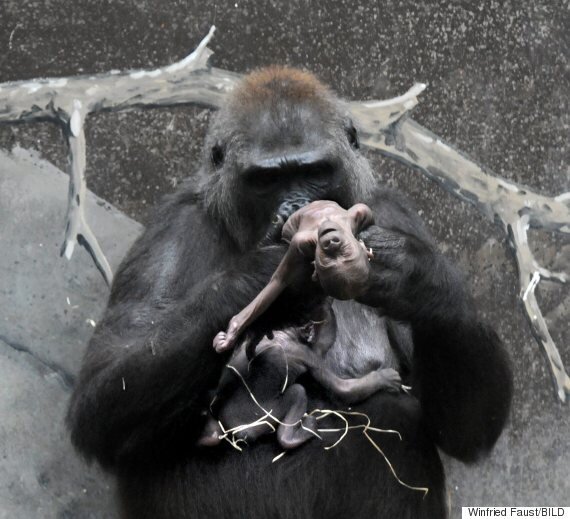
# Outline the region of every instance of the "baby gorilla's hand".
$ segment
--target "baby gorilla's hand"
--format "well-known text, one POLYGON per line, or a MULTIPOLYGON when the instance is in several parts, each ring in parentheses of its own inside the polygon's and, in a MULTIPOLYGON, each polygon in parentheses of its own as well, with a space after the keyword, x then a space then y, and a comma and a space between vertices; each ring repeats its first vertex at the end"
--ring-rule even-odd
POLYGON ((391 368, 384 368, 384 369, 377 370, 382 380, 380 388, 385 390, 389 392, 399 392, 401 389, 401 378, 398 372, 391 368))
POLYGON ((227 340, 227 335, 225 331, 220 331, 215 337, 213 341, 213 346, 216 352, 219 353, 226 351, 232 347, 231 342, 227 340))
POLYGON ((226 331, 220 331, 215 337, 213 341, 213 347, 217 353, 221 353, 231 349, 235 344, 236 341, 243 330, 247 321, 247 315, 249 315, 248 308, 246 308, 230 320, 228 327, 226 331))

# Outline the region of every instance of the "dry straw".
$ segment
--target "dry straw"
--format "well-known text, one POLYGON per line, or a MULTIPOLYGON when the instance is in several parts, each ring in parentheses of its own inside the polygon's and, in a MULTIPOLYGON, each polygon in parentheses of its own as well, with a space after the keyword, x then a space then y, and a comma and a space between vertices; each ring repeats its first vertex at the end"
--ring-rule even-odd
MULTIPOLYGON (((317 428, 318 434, 304 426, 301 419, 293 423, 285 423, 273 415, 273 410, 267 410, 260 404, 241 373, 233 366, 229 364, 225 366, 235 373, 241 381, 254 403, 264 413, 257 420, 228 429, 225 429, 222 423, 218 422, 223 433, 219 438, 225 440, 237 450, 242 452, 239 442, 248 445, 245 439, 235 437, 235 434, 253 428, 265 425, 269 426, 274 433, 276 431, 273 422, 286 427, 293 427, 300 426, 323 441, 321 433, 330 433, 341 432, 340 437, 332 444, 324 447, 324 450, 329 450, 338 446, 344 439, 350 430, 361 429, 364 437, 384 459, 396 481, 401 485, 411 490, 423 492, 425 497, 430 490, 426 487, 418 487, 407 484, 399 478, 393 465, 376 441, 370 436, 370 432, 377 432, 397 435, 402 442, 402 435, 396 430, 376 428, 372 426, 370 417, 362 412, 325 409, 314 409, 305 416, 315 416, 317 422, 333 415, 343 422, 343 427, 337 428, 317 428), (351 425, 346 417, 361 417, 365 419, 365 423, 351 425)), ((285 450, 273 458, 272 464, 286 455, 285 450)), ((283 388, 285 389, 287 382, 287 376, 283 388)))

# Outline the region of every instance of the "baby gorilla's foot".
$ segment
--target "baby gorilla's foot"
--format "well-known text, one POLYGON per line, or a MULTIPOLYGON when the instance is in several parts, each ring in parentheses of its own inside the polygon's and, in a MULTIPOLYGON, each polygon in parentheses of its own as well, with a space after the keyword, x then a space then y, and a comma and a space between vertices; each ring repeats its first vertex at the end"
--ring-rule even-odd
POLYGON ((399 392, 401 389, 402 383, 400 375, 397 371, 391 368, 385 368, 377 371, 380 377, 381 383, 380 388, 389 392, 399 392))
POLYGON ((315 416, 305 415, 300 422, 294 425, 279 425, 277 433, 278 442, 284 449, 289 450, 294 449, 305 443, 314 437, 318 437, 317 426, 317 422, 315 416))

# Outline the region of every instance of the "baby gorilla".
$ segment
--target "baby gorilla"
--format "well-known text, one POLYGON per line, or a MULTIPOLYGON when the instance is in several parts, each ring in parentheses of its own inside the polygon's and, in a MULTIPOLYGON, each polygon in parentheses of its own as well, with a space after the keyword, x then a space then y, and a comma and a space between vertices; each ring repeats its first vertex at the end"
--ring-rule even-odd
MULTIPOLYGON (((355 403, 382 389, 398 391, 401 383, 399 375, 394 369, 379 369, 360 378, 342 379, 322 365, 322 358, 330 346, 335 335, 330 329, 334 322, 328 309, 323 306, 325 317, 304 327, 293 327, 273 332, 272 337, 265 337, 257 344, 253 343, 253 352, 257 347, 257 353, 249 363, 248 341, 243 341, 236 349, 228 366, 230 370, 223 375, 217 390, 217 415, 224 426, 231 428, 253 422, 263 415, 262 409, 253 402, 251 392, 262 407, 281 423, 277 423, 277 439, 284 449, 293 449, 316 435, 316 420, 307 415, 307 397, 304 387, 296 383, 297 378, 307 372, 320 384, 346 403, 355 403)), ((365 286, 369 272, 370 253, 354 236, 374 222, 370 209, 365 204, 357 204, 347 211, 331 201, 316 201, 300 209, 289 218, 283 227, 282 238, 289 243, 289 248, 268 284, 248 306, 231 319, 227 331, 218 333, 214 340, 214 347, 219 353, 230 349, 249 325, 265 311, 292 281, 301 264, 314 259, 313 280, 320 283, 327 293, 338 299, 351 299, 357 297, 365 286)), ((214 418, 210 418, 198 443, 202 445, 217 445, 222 431, 214 418)), ((266 423, 241 432, 236 436, 253 440, 270 428, 266 423)))
POLYGON ((314 258, 314 267, 313 280, 318 281, 323 289, 331 296, 338 299, 355 299, 365 287, 368 278, 371 253, 367 251, 363 243, 355 238, 356 234, 374 223, 373 215, 368 206, 361 204, 354 205, 347 211, 334 202, 328 201, 315 201, 295 212, 283 226, 282 239, 290 244, 287 252, 268 283, 252 302, 230 320, 227 331, 218 333, 214 339, 213 345, 217 352, 223 352, 233 347, 236 341, 249 325, 267 309, 293 280, 302 264, 314 258))
MULTIPOLYGON (((310 322, 306 327, 293 327, 273 332, 273 338, 263 337, 258 345, 255 357, 249 362, 246 353, 248 339, 238 344, 219 383, 212 409, 226 430, 254 422, 263 418, 259 424, 235 433, 233 437, 251 442, 277 427, 277 442, 285 449, 296 448, 314 436, 318 436, 316 418, 307 414, 307 395, 304 387, 295 381, 307 371, 318 383, 345 403, 350 404, 363 400, 379 390, 398 391, 401 383, 399 375, 394 369, 381 369, 371 372, 360 378, 342 379, 322 365, 322 356, 332 344, 334 321, 328 317, 318 322, 310 322), (272 415, 264 417, 266 410, 272 415)), ((213 446, 220 443, 223 432, 218 422, 210 415, 198 444, 204 446, 213 446)))

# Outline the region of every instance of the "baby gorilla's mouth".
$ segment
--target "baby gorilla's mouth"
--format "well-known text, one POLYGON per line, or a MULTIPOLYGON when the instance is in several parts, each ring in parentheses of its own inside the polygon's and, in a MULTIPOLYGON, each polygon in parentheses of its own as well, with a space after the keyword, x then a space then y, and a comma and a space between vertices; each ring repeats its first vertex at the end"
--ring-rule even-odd
POLYGON ((329 233, 337 230, 337 228, 332 226, 328 227, 321 226, 318 233, 320 238, 329 233))
POLYGON ((318 232, 318 237, 320 246, 323 251, 329 255, 335 255, 341 246, 342 242, 338 227, 333 225, 326 225, 326 221, 321 227, 318 232))

